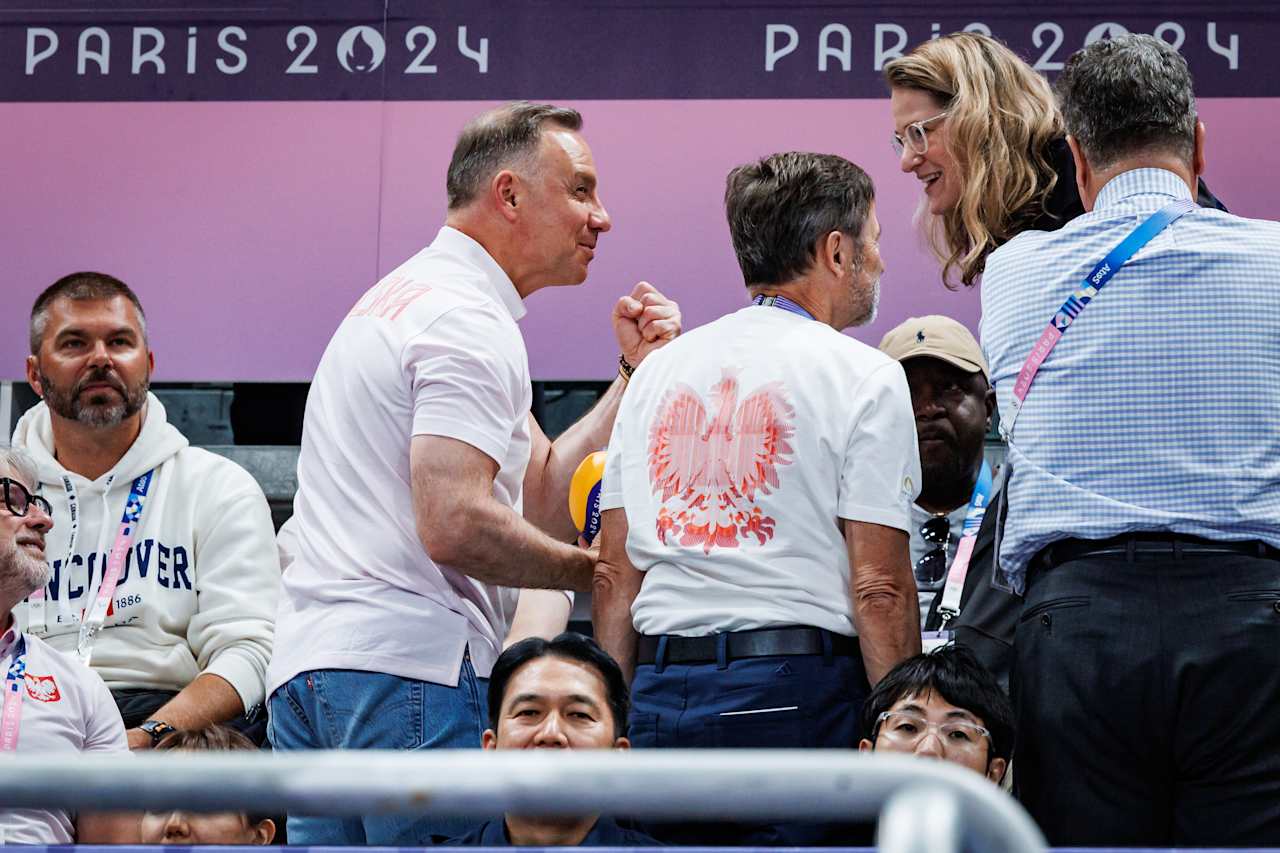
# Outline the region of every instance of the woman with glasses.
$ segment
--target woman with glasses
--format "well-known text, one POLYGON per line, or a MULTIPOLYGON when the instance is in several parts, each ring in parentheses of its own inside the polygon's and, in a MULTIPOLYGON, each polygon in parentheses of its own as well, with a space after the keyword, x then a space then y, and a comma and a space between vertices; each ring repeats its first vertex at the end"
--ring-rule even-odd
MULTIPOLYGON (((922 218, 929 244, 942 264, 942 277, 947 286, 976 284, 989 253, 1024 230, 1054 230, 1084 212, 1076 184, 1075 170, 1060 113, 1047 80, 997 39, 963 31, 923 43, 906 55, 887 63, 883 71, 890 88, 894 128, 891 141, 903 171, 914 174, 924 185, 922 218)), ((1200 180, 1198 201, 1201 205, 1226 210, 1200 180)))
POLYGON ((974 285, 990 252, 1024 229, 1052 230, 1083 212, 1061 118, 1048 82, 999 41, 977 33, 956 33, 923 44, 885 66, 884 74, 890 86, 894 132, 891 140, 904 172, 913 173, 923 183, 927 234, 932 249, 942 262, 944 282, 974 285))

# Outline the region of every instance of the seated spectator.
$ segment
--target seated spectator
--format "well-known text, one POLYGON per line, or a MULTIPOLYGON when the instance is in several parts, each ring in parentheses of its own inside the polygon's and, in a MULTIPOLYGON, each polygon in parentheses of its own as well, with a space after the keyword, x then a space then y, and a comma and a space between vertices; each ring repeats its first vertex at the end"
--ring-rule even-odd
POLYGON ((1002 781, 1010 760, 1014 735, 1013 713, 1009 701, 993 677, 967 649, 946 646, 933 652, 912 657, 898 664, 877 684, 864 705, 864 730, 871 732, 871 738, 860 741, 859 750, 900 752, 950 761, 980 772, 996 784, 1002 781))
POLYGON ((925 651, 949 641, 970 649, 1007 692, 1014 634, 1021 601, 993 583, 994 535, 997 515, 986 512, 1003 486, 984 459, 984 444, 995 406, 983 352, 969 330, 951 318, 935 315, 910 318, 883 336, 879 349, 902 363, 911 393, 922 472, 921 492, 911 507, 911 558, 920 601, 925 651), (966 531, 974 540, 963 549, 959 548, 966 531))
MULTIPOLYGON (((626 733, 629 702, 627 687, 618 664, 591 639, 569 631, 549 640, 535 637, 521 641, 501 653, 493 668, 488 689, 489 727, 482 735, 483 749, 630 749, 626 733)), ((508 814, 501 820, 492 820, 449 844, 473 846, 655 846, 659 842, 639 832, 623 828, 605 816, 542 817, 508 814)))
MULTIPOLYGON (((45 559, 45 535, 53 526, 48 502, 32 493, 38 482, 33 461, 22 451, 0 448, 0 670, 6 673, 4 688, 7 696, 11 689, 18 702, 5 702, 2 730, 12 730, 11 740, 0 732, 0 751, 45 756, 84 752, 128 753, 125 730, 115 703, 101 678, 70 657, 55 650, 38 637, 24 632, 15 622, 12 609, 48 581, 49 569, 45 559)), ((10 809, 0 811, 0 844, 66 845, 70 844, 137 843, 137 815, 74 814, 62 809, 10 809)))
MULTIPOLYGON (((272 817, 241 812, 199 813, 173 811, 168 813, 146 813, 141 820, 141 835, 143 844, 220 845, 270 845, 276 834, 276 824, 272 817)), ((155 750, 206 751, 258 750, 253 742, 238 732, 225 726, 213 725, 199 730, 171 732, 156 745, 155 750)))
POLYGON ((26 631, 92 667, 108 685, 123 716, 131 749, 152 748, 167 732, 227 721, 263 739, 266 725, 257 712, 263 702, 279 579, 272 521, 264 493, 250 474, 229 460, 194 446, 167 420, 165 407, 149 390, 154 361, 144 313, 137 296, 124 282, 105 274, 84 271, 63 277, 44 291, 33 304, 29 327, 31 354, 26 363, 27 380, 43 401, 20 419, 12 441, 36 459, 40 490, 61 520, 49 543, 52 582, 35 590, 20 613, 26 631))

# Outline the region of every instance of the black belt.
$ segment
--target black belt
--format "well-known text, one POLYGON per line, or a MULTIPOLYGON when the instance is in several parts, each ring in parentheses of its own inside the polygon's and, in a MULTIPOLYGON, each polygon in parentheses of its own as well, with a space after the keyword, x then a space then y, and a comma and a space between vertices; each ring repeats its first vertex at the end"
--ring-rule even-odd
MULTIPOLYGON (((828 642, 832 656, 848 657, 861 655, 857 638, 833 633, 822 629, 810 627, 774 628, 695 637, 667 636, 663 664, 697 664, 718 662, 719 636, 726 637, 727 660, 788 655, 825 655, 828 642)), ((662 637, 643 635, 638 639, 637 664, 657 664, 657 652, 662 637)))
POLYGON ((1216 541, 1198 537, 1164 533, 1134 533, 1099 540, 1067 539, 1054 542, 1040 551, 1033 559, 1033 565, 1042 569, 1049 569, 1070 561, 1087 557, 1116 556, 1129 560, 1152 559, 1174 560, 1218 554, 1241 555, 1280 560, 1280 550, 1260 541, 1216 541))

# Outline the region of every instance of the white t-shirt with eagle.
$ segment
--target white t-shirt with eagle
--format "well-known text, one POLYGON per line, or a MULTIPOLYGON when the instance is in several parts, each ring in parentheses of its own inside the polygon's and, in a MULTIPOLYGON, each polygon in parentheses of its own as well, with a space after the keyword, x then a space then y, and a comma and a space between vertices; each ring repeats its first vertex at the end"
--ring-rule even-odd
POLYGON ((613 428, 601 493, 601 510, 625 508, 629 529, 627 549, 631 562, 646 575, 631 611, 640 634, 693 636, 789 625, 810 625, 854 636, 850 591, 850 567, 840 519, 874 523, 907 531, 921 478, 913 411, 905 375, 898 362, 828 326, 776 307, 751 305, 688 333, 648 356, 631 380, 613 428))

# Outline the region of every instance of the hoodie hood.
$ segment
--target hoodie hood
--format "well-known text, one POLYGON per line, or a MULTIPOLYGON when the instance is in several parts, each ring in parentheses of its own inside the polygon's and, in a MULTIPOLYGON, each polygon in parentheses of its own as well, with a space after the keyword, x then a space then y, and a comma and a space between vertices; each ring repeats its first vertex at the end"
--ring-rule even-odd
MULTIPOLYGON (((115 484, 128 484, 135 478, 167 461, 188 446, 189 442, 176 428, 169 424, 164 406, 154 394, 148 392, 143 425, 138 438, 112 470, 102 476, 98 482, 105 482, 110 477, 115 484)), ((55 459, 51 415, 46 403, 42 401, 23 415, 18 423, 13 436, 13 444, 25 448, 37 462, 41 483, 59 487, 64 473, 74 478, 79 476, 67 471, 55 459)))

